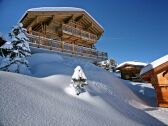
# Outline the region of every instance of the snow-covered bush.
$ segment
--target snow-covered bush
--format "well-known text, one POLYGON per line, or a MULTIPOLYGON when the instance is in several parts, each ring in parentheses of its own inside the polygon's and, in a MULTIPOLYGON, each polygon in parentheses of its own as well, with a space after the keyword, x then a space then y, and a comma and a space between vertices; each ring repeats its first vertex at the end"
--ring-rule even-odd
POLYGON ((3 60, 0 66, 0 69, 4 71, 8 71, 13 72, 25 74, 30 74, 29 65, 28 60, 27 62, 26 57, 31 55, 31 52, 29 46, 29 40, 26 36, 26 29, 24 29, 22 24, 20 23, 12 28, 10 35, 11 38, 11 42, 6 42, 1 48, 5 50, 8 50, 9 53, 7 55, 3 60))
POLYGON ((116 70, 117 63, 114 59, 110 59, 108 60, 107 60, 95 63, 95 65, 96 65, 106 70, 111 72, 115 72, 116 70))
POLYGON ((78 66, 74 69, 74 73, 73 73, 70 85, 71 87, 75 88, 76 94, 79 95, 81 93, 86 91, 84 87, 84 86, 88 85, 86 76, 85 75, 81 67, 79 66, 78 66))

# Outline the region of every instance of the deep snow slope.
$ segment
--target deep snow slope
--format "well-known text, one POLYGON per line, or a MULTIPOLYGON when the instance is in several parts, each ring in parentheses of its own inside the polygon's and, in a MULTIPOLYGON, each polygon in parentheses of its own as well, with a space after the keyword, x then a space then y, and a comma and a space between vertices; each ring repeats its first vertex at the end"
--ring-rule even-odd
MULTIPOLYGON (((168 114, 168 108, 164 108, 156 107, 156 94, 153 86, 151 85, 153 84, 147 83, 133 82, 125 80, 123 80, 124 84, 128 86, 134 93, 135 94, 140 98, 144 100, 149 106, 147 106, 139 107, 140 108, 154 117, 168 125, 168 118, 167 120, 168 114)), ((138 105, 136 106, 137 108, 138 106, 138 105)))
POLYGON ((128 87, 123 84, 123 81, 117 78, 110 73, 89 63, 83 62, 82 59, 78 59, 65 57, 54 54, 35 54, 28 58, 31 66, 32 76, 21 75, 13 73, 4 72, 0 72, 0 126, 114 126, 122 126, 155 125, 153 126, 165 125, 155 118, 154 118, 142 110, 135 107, 138 103, 139 106, 145 106, 145 102, 139 99, 128 87), (87 92, 84 93, 77 96, 73 94, 73 90, 69 86, 70 81, 73 73, 73 69, 79 64, 83 69, 88 79, 88 83, 87 92))

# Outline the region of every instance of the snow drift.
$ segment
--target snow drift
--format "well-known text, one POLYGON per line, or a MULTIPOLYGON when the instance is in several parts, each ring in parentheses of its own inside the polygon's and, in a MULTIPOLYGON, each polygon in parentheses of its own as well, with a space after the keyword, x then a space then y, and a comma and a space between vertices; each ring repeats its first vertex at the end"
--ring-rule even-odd
POLYGON ((145 106, 145 102, 139 99, 127 86, 123 85, 123 81, 117 78, 110 73, 89 63, 84 62, 80 59, 72 58, 66 58, 62 56, 54 54, 35 54, 28 58, 31 68, 32 75, 30 76, 15 74, 17 73, 0 72, 0 126, 28 126, 32 125, 41 126, 114 126, 123 126, 154 125, 156 126, 165 124, 154 118, 142 110, 135 107, 134 106, 138 104, 139 105, 145 106), (79 65, 82 67, 87 77, 88 81, 87 91, 86 93, 82 93, 78 96, 72 94, 67 89, 70 83, 74 68, 79 65))

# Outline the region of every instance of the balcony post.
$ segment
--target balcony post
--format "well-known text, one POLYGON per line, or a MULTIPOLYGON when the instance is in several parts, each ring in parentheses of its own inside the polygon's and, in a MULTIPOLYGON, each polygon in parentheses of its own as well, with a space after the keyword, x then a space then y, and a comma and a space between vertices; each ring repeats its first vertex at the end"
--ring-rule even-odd
POLYGON ((40 43, 41 40, 41 37, 39 35, 38 47, 39 49, 40 46, 41 41, 40 43))
POLYGON ((61 44, 62 52, 64 52, 64 41, 61 40, 61 44))
POLYGON ((50 50, 52 50, 52 44, 53 46, 52 41, 51 39, 49 45, 50 43, 50 50))
POLYGON ((73 41, 72 48, 72 53, 75 54, 75 45, 73 41))

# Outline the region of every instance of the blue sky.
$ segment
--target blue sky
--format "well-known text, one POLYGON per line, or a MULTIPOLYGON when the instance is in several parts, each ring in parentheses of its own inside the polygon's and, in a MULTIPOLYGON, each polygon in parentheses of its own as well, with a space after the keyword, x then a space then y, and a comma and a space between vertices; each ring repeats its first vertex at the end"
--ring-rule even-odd
POLYGON ((56 6, 75 7, 83 8, 87 11, 103 26, 105 31, 103 35, 96 45, 97 48, 102 51, 108 52, 109 58, 113 58, 119 63, 130 60, 139 61, 148 63, 164 55, 168 54, 168 0, 0 0, 0 31, 6 36, 10 31, 11 27, 17 23, 19 19, 27 9, 35 7, 52 7, 56 6))

